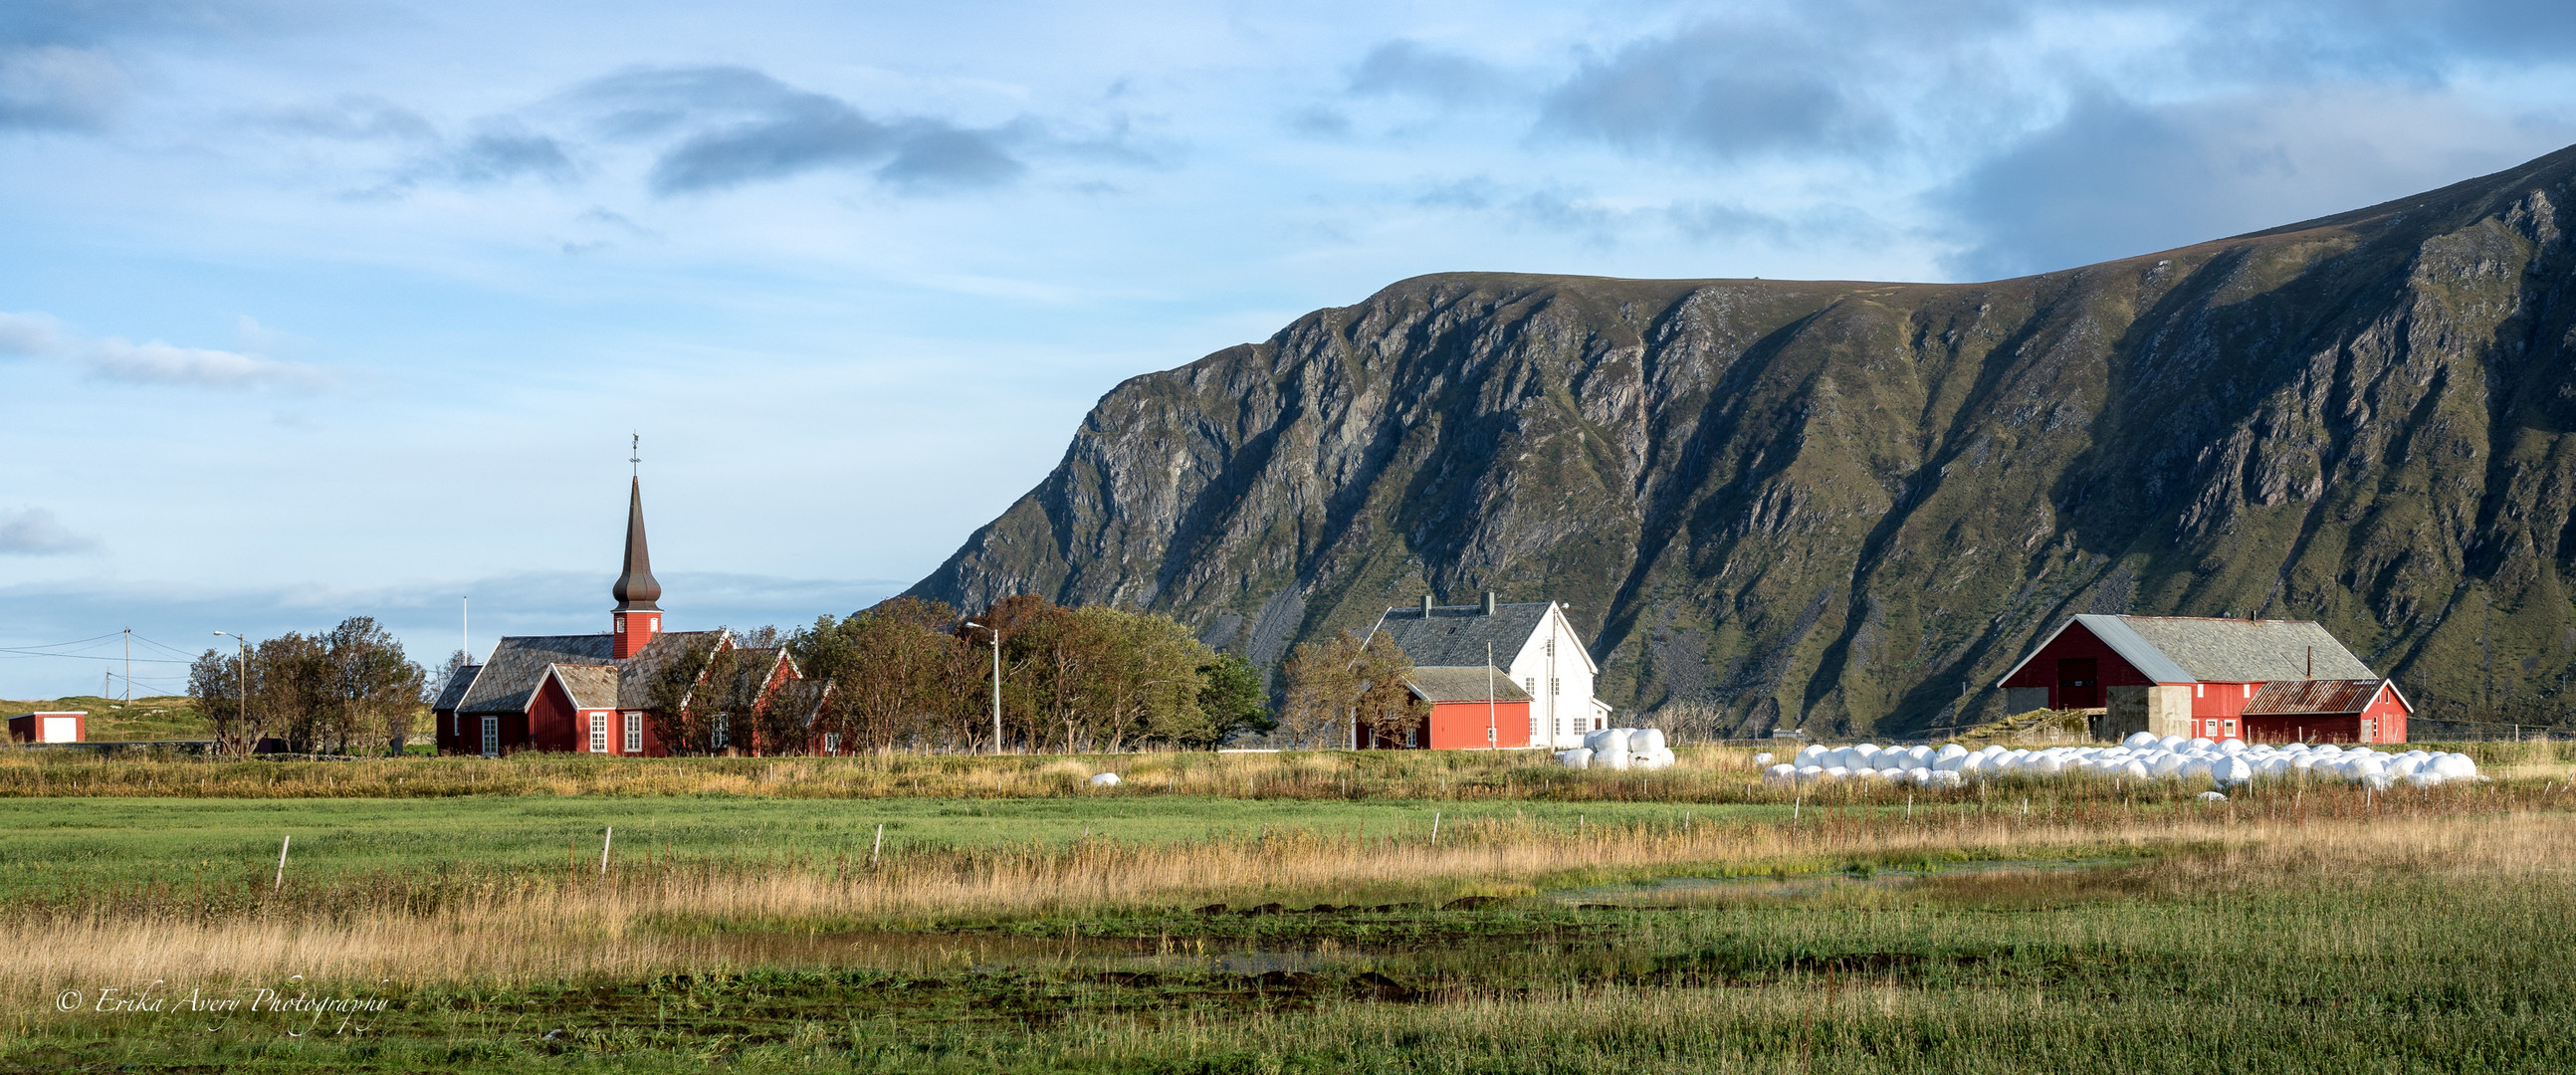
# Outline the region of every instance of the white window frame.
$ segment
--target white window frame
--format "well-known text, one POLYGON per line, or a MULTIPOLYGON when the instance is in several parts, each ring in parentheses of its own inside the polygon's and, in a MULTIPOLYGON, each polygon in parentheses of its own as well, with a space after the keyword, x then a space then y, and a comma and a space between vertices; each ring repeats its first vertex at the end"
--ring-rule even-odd
POLYGON ((716 749, 725 749, 730 745, 729 728, 729 714, 718 714, 712 720, 711 748, 716 749))
POLYGON ((837 756, 839 752, 840 734, 835 732, 827 732, 824 736, 824 750, 827 755, 837 756))
POLYGON ((589 751, 595 753, 608 753, 608 738, 607 719, 604 714, 593 713, 588 715, 589 729, 589 751))
POLYGON ((625 754, 639 754, 643 752, 643 715, 639 712, 629 712, 624 715, 624 730, 625 754))

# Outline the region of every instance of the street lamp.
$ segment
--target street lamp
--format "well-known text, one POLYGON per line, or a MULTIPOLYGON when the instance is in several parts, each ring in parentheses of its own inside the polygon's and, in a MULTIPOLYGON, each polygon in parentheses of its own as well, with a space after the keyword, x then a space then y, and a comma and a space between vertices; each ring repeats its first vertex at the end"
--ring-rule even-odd
MULTIPOLYGON (((217 636, 234 637, 241 647, 240 666, 240 707, 237 716, 242 727, 246 728, 250 726, 247 696, 250 669, 246 635, 218 630, 211 633, 217 636)), ((250 748, 255 752, 257 744, 253 743, 250 748)))
POLYGON ((993 653, 992 706, 993 722, 993 741, 992 752, 997 755, 1002 752, 1001 671, 998 630, 969 620, 965 625, 970 628, 984 629, 990 633, 993 653))

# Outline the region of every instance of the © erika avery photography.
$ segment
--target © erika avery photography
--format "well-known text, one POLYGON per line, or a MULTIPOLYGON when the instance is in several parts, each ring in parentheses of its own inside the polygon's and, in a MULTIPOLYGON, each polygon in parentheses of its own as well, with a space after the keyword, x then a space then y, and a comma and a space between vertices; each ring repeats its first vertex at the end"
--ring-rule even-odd
POLYGON ((0 1072, 1941 1073, 2576 1071, 2576 297, 2576 5, 2163 0, 1193 5, 502 4, 484 0, 12 0, 0 13, 0 389, 13 421, 0 516, 0 1072))

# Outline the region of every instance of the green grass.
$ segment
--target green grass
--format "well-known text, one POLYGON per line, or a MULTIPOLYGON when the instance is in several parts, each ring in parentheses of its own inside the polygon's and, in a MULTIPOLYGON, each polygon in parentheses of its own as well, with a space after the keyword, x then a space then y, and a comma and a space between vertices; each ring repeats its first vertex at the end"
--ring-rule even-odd
POLYGON ((0 716, 37 711, 86 711, 85 731, 89 741, 100 742, 213 738, 212 724, 200 716, 186 696, 157 696, 137 698, 130 702, 96 696, 72 696, 44 701, 0 701, 0 716))
POLYGON ((890 850, 1067 843, 1081 839, 1156 842, 1256 835, 1265 828, 1425 839, 1437 813, 1448 826, 1479 818, 1522 818, 1557 827, 1678 823, 1686 812, 1702 820, 1772 818, 1784 812, 1773 806, 1720 807, 1608 802, 1434 803, 1407 801, 1253 800, 1155 796, 1122 798, 809 800, 726 797, 471 797, 432 799, 0 799, 0 897, 156 880, 271 874, 282 837, 292 836, 289 871, 299 882, 322 883, 357 873, 456 870, 535 872, 565 869, 568 859, 596 863, 604 829, 615 827, 614 851, 735 865, 867 856, 880 822, 890 850))

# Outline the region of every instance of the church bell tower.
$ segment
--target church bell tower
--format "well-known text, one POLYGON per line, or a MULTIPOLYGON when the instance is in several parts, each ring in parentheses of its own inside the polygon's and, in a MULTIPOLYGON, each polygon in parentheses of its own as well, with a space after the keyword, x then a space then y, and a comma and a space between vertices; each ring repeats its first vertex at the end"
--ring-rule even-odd
POLYGON ((621 659, 631 657, 642 650, 660 630, 661 611, 656 603, 662 591, 650 568, 645 527, 641 509, 640 475, 632 479, 623 569, 611 592, 618 603, 612 613, 615 657, 621 659))

